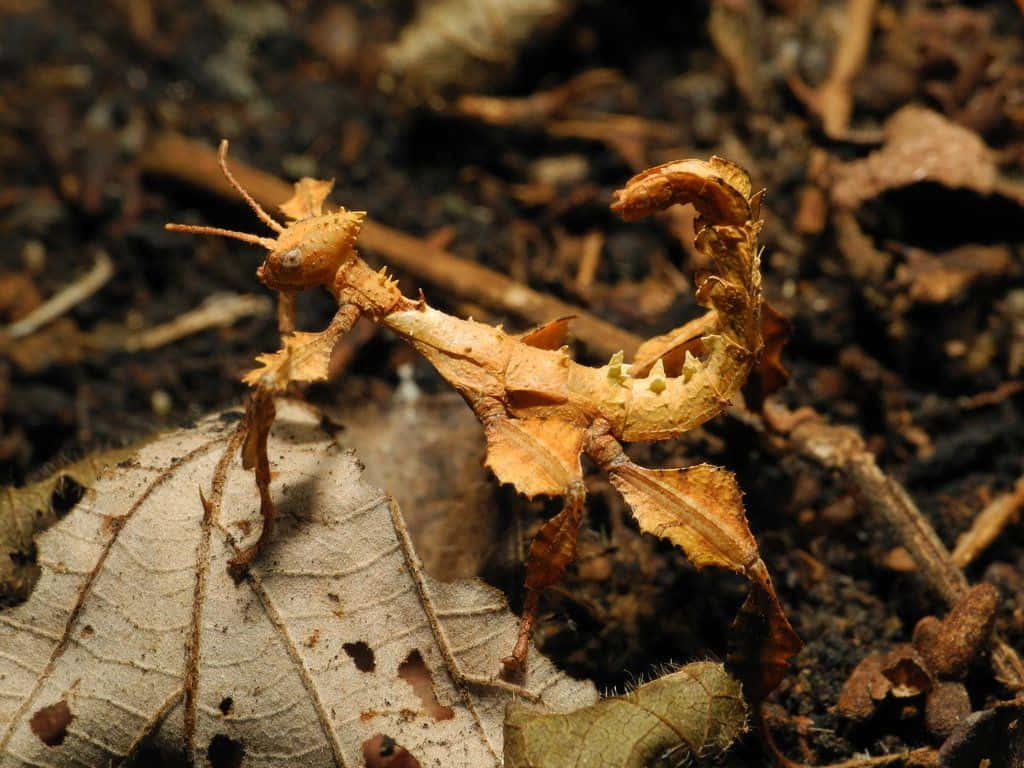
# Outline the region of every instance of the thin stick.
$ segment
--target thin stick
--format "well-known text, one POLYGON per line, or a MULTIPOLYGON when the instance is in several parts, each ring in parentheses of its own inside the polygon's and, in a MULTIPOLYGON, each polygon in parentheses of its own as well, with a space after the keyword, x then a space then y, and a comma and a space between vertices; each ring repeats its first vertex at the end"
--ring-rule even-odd
POLYGON ((992 543, 1005 526, 1018 517, 1024 506, 1024 476, 1018 480, 1013 491, 999 495, 978 513, 968 530, 959 537, 952 553, 952 558, 959 568, 964 568, 971 563, 976 556, 992 543))
POLYGON ((109 256, 103 251, 98 251, 92 268, 84 275, 59 291, 46 301, 20 320, 0 330, 0 336, 16 339, 27 336, 65 313, 100 289, 114 274, 113 264, 109 256))
MULTIPOLYGON (((447 294, 473 300, 494 309, 512 314, 540 325, 556 317, 575 316, 572 326, 574 336, 597 355, 610 356, 621 349, 629 358, 641 343, 640 338, 611 324, 580 308, 536 291, 500 273, 468 260, 459 258, 422 240, 368 219, 364 223, 359 242, 367 249, 384 255, 391 264, 426 282, 443 288, 447 294)), ((233 188, 221 174, 215 153, 205 144, 174 134, 166 134, 153 142, 139 159, 143 170, 185 181, 215 193, 230 196, 233 188)), ((241 163, 234 162, 237 176, 254 198, 268 205, 276 205, 292 196, 292 186, 279 178, 241 163)))
POLYGON ((127 351, 149 350, 161 347, 185 337, 213 327, 224 327, 232 324, 241 317, 268 314, 271 310, 271 302, 266 296, 249 294, 222 294, 211 295, 198 307, 178 316, 173 320, 131 335, 123 342, 123 348, 127 351))
POLYGON ((853 107, 852 83, 863 64, 869 50, 877 0, 847 0, 844 33, 840 36, 828 75, 817 88, 810 87, 795 74, 791 76, 789 82, 795 94, 820 117, 825 134, 831 137, 843 136, 848 129, 853 107))
POLYGON ((284 231, 284 227, 271 217, 266 212, 234 178, 227 165, 228 139, 222 139, 218 152, 218 163, 224 175, 235 190, 239 193, 261 221, 274 231, 279 233, 284 231))
MULTIPOLYGON (((923 515, 902 485, 882 471, 860 435, 850 427, 830 425, 809 407, 794 412, 777 403, 768 403, 765 410, 765 423, 779 433, 785 435, 791 447, 816 463, 839 472, 848 480, 864 503, 895 532, 917 566, 919 572, 943 598, 952 607, 968 590, 968 581, 928 520, 923 515)), ((993 667, 998 678, 1014 690, 1024 689, 1024 666, 1014 650, 999 638, 995 636, 991 655, 993 667)))

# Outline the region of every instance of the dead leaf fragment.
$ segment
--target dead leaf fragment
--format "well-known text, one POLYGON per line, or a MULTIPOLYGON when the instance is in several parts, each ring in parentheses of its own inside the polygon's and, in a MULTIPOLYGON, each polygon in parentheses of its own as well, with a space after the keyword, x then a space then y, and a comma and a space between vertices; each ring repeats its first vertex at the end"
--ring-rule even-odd
POLYGON ((383 51, 384 68, 398 84, 398 90, 410 99, 434 102, 460 91, 473 91, 496 79, 510 69, 521 46, 539 30, 557 23, 568 13, 573 4, 572 0, 504 0, 500 2, 480 3, 473 0, 442 0, 422 5, 415 19, 402 30, 398 40, 383 51))
POLYGON ((910 644, 899 644, 887 652, 874 651, 863 658, 850 675, 840 693, 837 703, 837 710, 842 716, 855 720, 866 720, 874 714, 880 702, 890 696, 897 698, 910 698, 931 690, 933 682, 932 676, 924 661, 910 644))
POLYGON ((657 764, 681 765, 692 759, 722 755, 746 728, 746 708, 738 682, 730 678, 720 663, 694 662, 621 696, 604 699, 594 705, 566 714, 543 713, 515 702, 509 705, 505 726, 506 768, 562 768, 573 765, 601 765, 619 768, 644 768, 657 764))
MULTIPOLYGON (((217 470, 238 420, 206 419, 195 430, 176 432, 143 448, 132 463, 106 471, 80 505, 37 539, 40 579, 29 600, 0 614, 0 764, 96 765, 121 762, 144 744, 180 753, 200 765, 209 754, 242 754, 249 766, 361 764, 364 741, 386 732, 423 765, 500 766, 504 709, 515 688, 486 682, 516 638, 516 620, 497 591, 478 582, 438 583, 423 573, 398 510, 384 494, 363 482, 355 456, 340 450, 318 429, 318 420, 295 406, 283 405, 268 445, 276 460, 271 493, 282 512, 274 539, 236 587, 227 563, 255 539, 258 493, 234 450, 227 454, 221 476, 217 470), (31 729, 32 713, 66 697, 75 718, 61 744, 47 747, 31 729), (400 674, 400 667, 417 652, 437 701, 432 709, 400 674), (196 490, 217 475, 205 510, 196 490), (346 643, 375 662, 371 668, 343 649, 346 643), (437 707, 451 708, 451 718, 436 719, 437 707)), ((529 657, 523 686, 545 704, 563 710, 594 701, 593 686, 565 678, 534 650, 529 657)))
POLYGON ((859 160, 834 167, 833 203, 852 211, 862 202, 892 188, 929 181, 953 188, 969 188, 980 194, 989 194, 996 190, 998 174, 994 155, 976 133, 947 119, 938 113, 919 106, 907 106, 894 113, 885 124, 885 143, 882 148, 859 160))
POLYGON ((70 510, 84 495, 104 468, 129 458, 138 447, 93 454, 77 462, 61 468, 45 479, 23 488, 0 488, 0 606, 22 601, 29 594, 40 572, 34 557, 34 536, 54 523, 70 510))
POLYGON ((837 703, 837 711, 844 717, 855 720, 866 720, 873 715, 877 707, 878 702, 885 698, 891 687, 891 682, 880 673, 884 662, 884 653, 875 651, 864 657, 853 670, 841 690, 837 703))

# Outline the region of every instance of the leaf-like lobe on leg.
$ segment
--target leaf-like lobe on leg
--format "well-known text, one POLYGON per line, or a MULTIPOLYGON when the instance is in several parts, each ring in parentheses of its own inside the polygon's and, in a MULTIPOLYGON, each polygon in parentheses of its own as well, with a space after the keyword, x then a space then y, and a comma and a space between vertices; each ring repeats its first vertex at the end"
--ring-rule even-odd
POLYGON ((751 584, 750 591, 731 625, 728 662, 730 670, 743 681, 747 695, 754 703, 761 702, 778 685, 786 674, 789 666, 788 660, 801 649, 802 643, 796 635, 783 611, 764 563, 759 559, 747 574, 751 584))
POLYGON ((645 469, 629 462, 613 467, 609 473, 610 479, 629 504, 642 531, 667 539, 682 548, 696 567, 715 565, 742 573, 758 559, 757 544, 748 527, 739 488, 732 473, 715 466, 703 464, 683 469, 645 469))
POLYGON ((587 452, 607 473, 612 482, 629 504, 641 530, 669 540, 682 548, 695 566, 717 565, 743 574, 750 582, 750 593, 733 624, 730 661, 753 701, 759 702, 779 684, 788 667, 788 660, 802 647, 783 611, 746 519, 741 493, 731 472, 705 464, 682 469, 654 470, 641 468, 629 461, 616 441, 607 434, 591 439, 587 452))
POLYGON ((290 382, 310 383, 327 379, 331 355, 340 338, 350 330, 359 316, 359 310, 351 304, 341 306, 326 329, 320 332, 295 332, 283 338, 283 346, 278 352, 258 355, 257 360, 261 367, 252 370, 243 377, 243 381, 253 387, 258 387, 278 393, 286 391, 290 382))
POLYGON ((490 419, 486 424, 487 452, 486 464, 502 482, 511 484, 521 493, 529 497, 540 495, 563 495, 573 483, 582 481, 580 458, 583 446, 584 430, 576 425, 557 419, 512 419, 499 417, 490 419))

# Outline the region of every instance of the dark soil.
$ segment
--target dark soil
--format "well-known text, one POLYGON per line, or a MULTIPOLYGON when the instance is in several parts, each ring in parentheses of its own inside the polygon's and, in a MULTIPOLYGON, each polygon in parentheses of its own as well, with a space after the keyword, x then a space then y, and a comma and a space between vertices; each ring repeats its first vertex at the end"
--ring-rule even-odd
MULTIPOLYGON (((245 206, 139 170, 138 157, 153 137, 170 130, 212 143, 230 137, 233 156, 288 179, 307 174, 337 179, 333 199, 407 233, 423 236, 448 228, 451 249, 643 335, 668 329, 696 314, 692 291, 655 303, 645 279, 666 270, 692 277, 692 257, 666 227, 655 221, 624 225, 606 210, 611 192, 637 170, 607 142, 556 136, 538 126, 494 127, 404 102, 384 87, 371 51, 395 37, 414 12, 411 2, 349 3, 361 35, 355 60, 328 56, 313 39, 333 4, 306 0, 48 3, 25 0, 0 6, 0 322, 15 320, 26 283, 45 299, 87 271, 100 250, 114 260, 115 277, 58 321, 82 334, 165 323, 219 292, 258 293, 259 249, 237 243, 168 233, 163 223, 182 220, 256 232, 259 226, 245 206), (583 173, 542 204, 525 202, 514 187, 536 181, 536 160, 566 156, 582 159, 583 173), (602 232, 604 245, 594 285, 581 294, 563 238, 602 232)), ((779 397, 858 428, 887 472, 900 479, 949 545, 993 496, 1009 491, 1024 472, 1024 392, 999 386, 1021 378, 1024 365, 1024 219, 1019 202, 980 199, 920 184, 877 197, 857 217, 876 246, 941 252, 971 244, 1007 246, 1012 260, 1003 274, 975 281, 940 305, 908 304, 894 270, 882 286, 856 278, 827 212, 815 232, 797 230, 801 203, 818 182, 809 170, 815 152, 850 161, 876 149, 881 123, 904 103, 922 103, 982 135, 1012 177, 1024 156, 1024 16, 1009 2, 883 2, 868 60, 854 83, 856 140, 828 138, 786 82, 789 72, 819 83, 827 72, 844 4, 765 3, 743 49, 756 69, 757 92, 744 97, 708 33, 709 3, 617 3, 582 0, 562 23, 535 36, 493 94, 527 96, 596 66, 618 69, 629 88, 596 107, 671 124, 675 134, 640 144, 647 165, 684 155, 722 154, 747 166, 756 184, 766 186, 765 295, 794 325, 784 358, 793 376, 779 397), (989 58, 983 74, 962 86, 977 50, 989 58), (982 110, 977 95, 990 94, 997 106, 982 110)), ((771 703, 779 745, 795 759, 823 763, 942 742, 922 726, 919 699, 855 725, 833 709, 844 680, 866 652, 907 640, 919 617, 945 612, 940 599, 913 573, 893 571, 882 557, 900 543, 852 500, 842 481, 772 445, 740 422, 721 417, 683 443, 636 448, 648 466, 706 459, 737 472, 751 522, 792 623, 807 645, 771 703)), ((22 484, 88 452, 126 443, 243 399, 241 377, 258 353, 277 349, 274 315, 265 313, 143 353, 75 348, 61 336, 45 337, 34 363, 0 356, 0 483, 22 484)), ((746 590, 743 583, 719 572, 696 572, 669 546, 637 545, 615 493, 594 485, 588 536, 612 563, 611 581, 592 582, 582 569, 545 602, 544 650, 572 672, 610 688, 656 673, 660 664, 725 654, 729 623, 746 590)), ((969 567, 968 579, 992 581, 1003 593, 998 630, 1024 652, 1024 531, 1011 527, 969 567)), ((313 398, 384 398, 397 381, 396 366, 414 359, 392 338, 380 333, 361 348, 336 389, 317 388, 313 398)), ((527 320, 503 316, 432 287, 430 301, 455 312, 523 328, 527 320)), ((975 710, 1008 695, 981 660, 967 681, 975 710)), ((329 296, 309 294, 299 299, 299 327, 321 329, 333 314, 329 296)), ((768 759, 757 738, 750 738, 729 758, 739 765, 768 759)), ((529 521, 545 509, 506 494, 506 512, 529 521)), ((416 381, 429 390, 445 386, 422 362, 414 362, 416 381)), ((519 571, 498 564, 490 575, 515 592, 519 571)), ((414 276, 398 274, 409 295, 420 285, 414 276)))

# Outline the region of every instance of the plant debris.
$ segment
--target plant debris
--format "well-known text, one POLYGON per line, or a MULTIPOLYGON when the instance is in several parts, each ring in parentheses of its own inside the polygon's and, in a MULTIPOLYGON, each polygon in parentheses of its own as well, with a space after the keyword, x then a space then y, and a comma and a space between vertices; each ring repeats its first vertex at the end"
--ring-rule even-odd
POLYGON ((570 765, 606 764, 622 768, 645 768, 663 765, 681 765, 696 759, 713 759, 726 751, 746 728, 746 708, 739 683, 729 677, 720 663, 694 662, 638 687, 624 695, 605 698, 593 705, 567 714, 552 714, 515 702, 509 705, 505 726, 506 768, 557 768, 570 765))
POLYGON ((439 760, 459 766, 501 765, 504 706, 515 694, 561 710, 589 703, 596 697, 592 686, 560 675, 541 654, 531 653, 520 688, 490 677, 516 635, 516 621, 498 591, 472 580, 443 585, 423 573, 396 505, 362 480, 355 456, 334 446, 307 411, 291 405, 283 410, 268 444, 279 459, 272 492, 285 514, 265 558, 250 564, 245 579, 236 586, 226 566, 256 533, 250 520, 256 494, 237 458, 238 421, 213 416, 193 430, 176 432, 148 444, 130 460, 101 475, 82 502, 37 540, 41 577, 28 601, 0 613, 0 691, 0 754, 8 762, 90 765, 133 759, 145 745, 187 755, 195 762, 232 742, 252 765, 279 765, 282 759, 312 765, 357 764, 367 740, 386 732, 425 766, 439 760), (374 664, 359 664, 341 647, 346 642, 360 642, 374 664), (75 719, 52 717, 56 701, 75 719))

